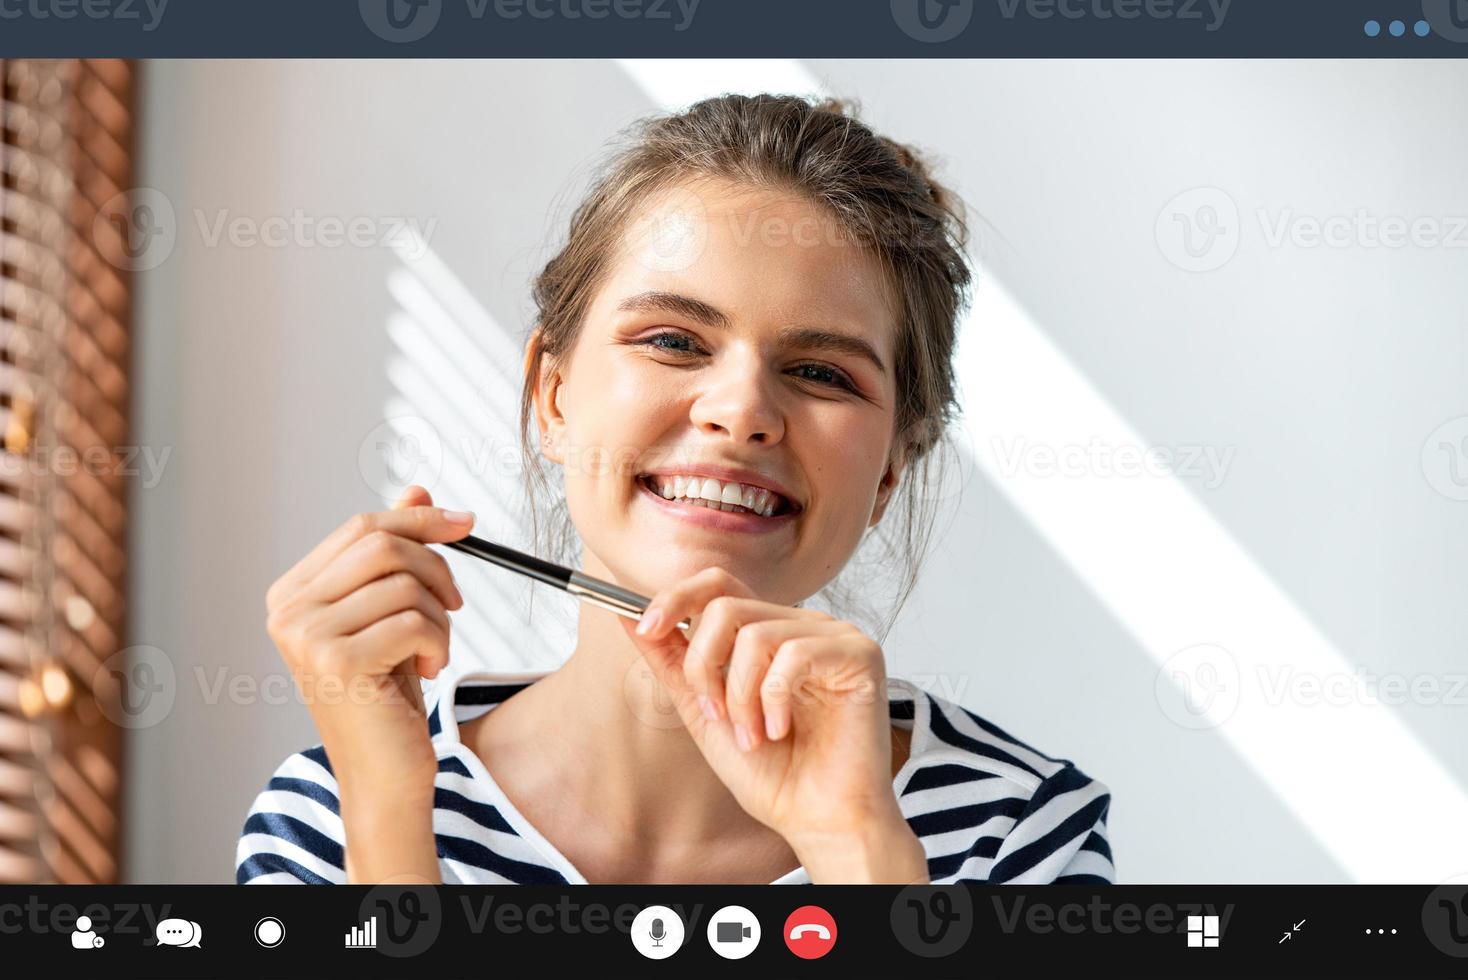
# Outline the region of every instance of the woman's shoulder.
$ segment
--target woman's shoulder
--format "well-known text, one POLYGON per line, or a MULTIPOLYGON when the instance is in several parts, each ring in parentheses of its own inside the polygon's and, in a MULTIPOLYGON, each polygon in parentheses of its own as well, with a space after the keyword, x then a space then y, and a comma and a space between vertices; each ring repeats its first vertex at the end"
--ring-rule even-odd
POLYGON ((893 678, 889 683, 889 706, 895 723, 912 728, 907 778, 898 780, 899 803, 929 853, 933 881, 969 880, 1026 882, 1112 881, 1114 869, 1106 833, 1111 795, 1108 786, 1081 770, 1072 760, 1043 752, 969 709, 908 680, 893 678))
POLYGON ((317 745, 291 754, 277 767, 249 809, 236 849, 236 883, 344 883, 346 879, 344 859, 344 838, 337 784, 323 745, 317 745))
POLYGON ((914 752, 921 751, 925 762, 932 764, 953 763, 983 770, 1027 788, 1036 789, 1043 783, 1057 776, 1072 782, 1086 781, 1102 786, 1082 773, 1070 759, 1049 754, 1016 737, 973 710, 907 679, 891 678, 889 682, 889 708, 894 720, 913 730, 914 752))
MULTIPOLYGON (((345 883, 344 833, 336 778, 324 747, 318 744, 290 754, 277 766, 250 806, 236 851, 236 883, 345 883)), ((460 787, 474 778, 459 749, 458 724, 478 716, 545 674, 539 673, 479 673, 451 677, 429 685, 425 691, 426 725, 437 754, 440 784, 460 787)))

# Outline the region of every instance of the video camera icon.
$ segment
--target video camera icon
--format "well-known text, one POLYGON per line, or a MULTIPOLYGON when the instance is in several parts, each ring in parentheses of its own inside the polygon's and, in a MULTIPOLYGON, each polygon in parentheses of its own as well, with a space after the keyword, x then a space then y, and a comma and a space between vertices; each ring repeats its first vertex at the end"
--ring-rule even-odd
POLYGON ((757 947, 761 937, 760 923, 753 913, 745 907, 731 905, 720 909, 710 920, 707 932, 709 944, 717 954, 726 959, 741 959, 749 955, 757 947))

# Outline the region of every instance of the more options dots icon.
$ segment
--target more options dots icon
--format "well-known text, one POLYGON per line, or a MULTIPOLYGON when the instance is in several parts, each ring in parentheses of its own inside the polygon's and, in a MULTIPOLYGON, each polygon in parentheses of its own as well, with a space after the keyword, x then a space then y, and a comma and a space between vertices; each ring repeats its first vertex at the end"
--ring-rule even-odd
POLYGON ((797 956, 806 959, 817 959, 827 954, 835 944, 837 936, 836 922, 826 910, 814 905, 807 905, 797 909, 787 918, 784 928, 784 938, 788 949, 797 956))
POLYGON ((683 944, 685 928, 680 916, 670 908, 663 906, 650 906, 641 910, 634 919, 631 928, 631 936, 634 947, 644 956, 651 959, 662 959, 672 956, 683 944))

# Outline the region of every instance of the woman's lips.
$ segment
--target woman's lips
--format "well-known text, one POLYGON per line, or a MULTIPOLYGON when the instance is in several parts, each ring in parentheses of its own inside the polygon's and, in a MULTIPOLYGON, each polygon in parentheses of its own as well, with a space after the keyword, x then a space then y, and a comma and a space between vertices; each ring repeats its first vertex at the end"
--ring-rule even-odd
POLYGON ((638 478, 636 482, 639 493, 666 514, 699 526, 727 531, 764 532, 782 529, 789 526, 797 515, 794 511, 767 517, 751 513, 736 513, 667 499, 653 491, 644 479, 638 478))

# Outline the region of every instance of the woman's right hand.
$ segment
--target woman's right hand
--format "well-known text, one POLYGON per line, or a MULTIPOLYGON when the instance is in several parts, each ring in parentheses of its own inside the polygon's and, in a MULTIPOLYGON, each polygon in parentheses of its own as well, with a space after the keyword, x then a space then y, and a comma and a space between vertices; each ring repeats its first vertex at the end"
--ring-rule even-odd
POLYGON ((359 513, 344 523, 269 587, 267 630, 292 672, 310 710, 343 797, 362 800, 370 810, 385 805, 432 808, 436 760, 427 725, 419 677, 434 678, 448 663, 449 627, 447 611, 461 608, 464 600, 443 557, 425 545, 461 539, 473 526, 473 515, 436 508, 427 490, 413 485, 390 511, 359 513))

